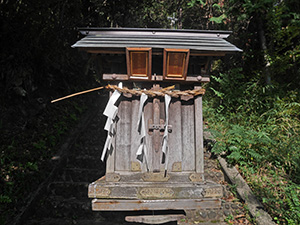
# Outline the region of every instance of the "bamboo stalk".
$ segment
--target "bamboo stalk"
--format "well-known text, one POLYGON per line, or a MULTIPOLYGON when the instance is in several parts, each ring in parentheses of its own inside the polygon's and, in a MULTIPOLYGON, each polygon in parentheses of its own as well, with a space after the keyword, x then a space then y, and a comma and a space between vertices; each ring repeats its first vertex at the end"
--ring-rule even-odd
POLYGON ((99 88, 90 89, 85 91, 79 92, 66 96, 64 96, 64 97, 53 100, 50 102, 52 103, 66 99, 72 97, 83 94, 99 90, 103 89, 105 87, 97 87, 99 88))

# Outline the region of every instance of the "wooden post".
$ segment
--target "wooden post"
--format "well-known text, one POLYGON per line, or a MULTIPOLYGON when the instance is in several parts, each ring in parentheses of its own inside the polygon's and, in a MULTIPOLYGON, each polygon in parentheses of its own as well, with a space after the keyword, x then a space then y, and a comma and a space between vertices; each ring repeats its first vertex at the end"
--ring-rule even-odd
POLYGON ((130 149, 131 143, 131 132, 131 121, 132 107, 131 102, 129 99, 125 98, 120 102, 119 109, 119 110, 118 114, 120 119, 117 125, 118 134, 122 134, 120 135, 116 135, 116 149, 114 150, 118 151, 116 155, 115 155, 117 163, 115 165, 115 170, 118 171, 130 171, 131 169, 130 149))
MULTIPOLYGON (((153 147, 152 153, 153 155, 152 162, 153 168, 153 172, 158 172, 160 171, 160 167, 161 161, 160 163, 161 157, 161 144, 160 131, 155 129, 153 131, 153 143, 152 141, 153 147)), ((160 124, 160 102, 159 98, 154 98, 153 101, 153 124, 158 125, 156 124, 160 124)), ((153 85, 153 90, 157 91, 158 90, 160 89, 159 85, 153 85)))
MULTIPOLYGON (((202 95, 198 95, 200 96, 195 97, 195 139, 196 159, 196 173, 198 173, 203 174, 202 177, 204 181, 204 160, 203 141, 203 125, 202 106, 202 95)), ((195 89, 201 89, 201 86, 195 86, 195 89)))

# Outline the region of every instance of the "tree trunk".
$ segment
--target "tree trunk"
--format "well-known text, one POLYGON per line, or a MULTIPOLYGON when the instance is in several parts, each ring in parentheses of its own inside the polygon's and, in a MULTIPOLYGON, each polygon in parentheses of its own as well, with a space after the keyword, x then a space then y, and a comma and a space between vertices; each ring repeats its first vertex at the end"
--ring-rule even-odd
POLYGON ((267 55, 267 50, 266 39, 264 30, 263 26, 263 22, 261 17, 259 17, 258 20, 258 33, 259 37, 260 47, 263 53, 264 64, 265 82, 268 85, 272 84, 271 83, 271 77, 269 68, 270 66, 270 62, 267 55))

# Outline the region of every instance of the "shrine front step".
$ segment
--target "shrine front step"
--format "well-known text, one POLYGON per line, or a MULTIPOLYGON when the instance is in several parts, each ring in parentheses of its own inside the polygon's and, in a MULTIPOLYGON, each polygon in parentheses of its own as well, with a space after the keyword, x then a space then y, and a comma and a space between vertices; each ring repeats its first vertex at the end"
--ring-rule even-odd
POLYGON ((115 175, 121 179, 116 182, 107 182, 104 176, 103 177, 89 185, 89 198, 94 198, 92 201, 92 209, 95 211, 119 211, 152 210, 182 210, 216 208, 221 208, 221 199, 223 196, 223 189, 222 185, 212 182, 194 182, 190 180, 188 174, 183 175, 173 174, 169 174, 169 179, 163 182, 151 182, 143 181, 144 175, 140 174, 132 175, 115 175))
POLYGON ((196 174, 190 173, 182 174, 170 173, 165 177, 161 175, 153 173, 151 177, 151 173, 123 175, 115 173, 112 177, 117 180, 108 181, 108 178, 112 180, 111 176, 107 177, 109 174, 90 184, 88 194, 90 198, 113 199, 197 199, 212 198, 217 199, 223 197, 223 186, 214 182, 192 180, 201 177, 196 174))
POLYGON ((93 211, 131 211, 154 210, 187 210, 196 209, 217 208, 221 208, 221 199, 204 198, 202 199, 177 199, 143 200, 134 200, 126 199, 128 200, 120 199, 109 200, 103 199, 96 199, 92 200, 92 207, 93 211))

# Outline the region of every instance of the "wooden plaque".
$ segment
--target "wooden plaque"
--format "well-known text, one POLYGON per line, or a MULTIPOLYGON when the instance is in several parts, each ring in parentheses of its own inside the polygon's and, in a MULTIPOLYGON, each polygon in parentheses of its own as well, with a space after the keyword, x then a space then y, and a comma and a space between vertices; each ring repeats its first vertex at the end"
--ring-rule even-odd
POLYGON ((187 75, 187 71, 189 59, 190 51, 189 49, 164 49, 164 70, 163 68, 164 73, 163 75, 164 79, 175 80, 185 80, 187 75))
POLYGON ((147 79, 147 80, 151 79, 151 69, 152 49, 150 48, 126 48, 126 49, 127 71, 129 79, 147 79))

